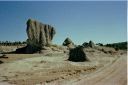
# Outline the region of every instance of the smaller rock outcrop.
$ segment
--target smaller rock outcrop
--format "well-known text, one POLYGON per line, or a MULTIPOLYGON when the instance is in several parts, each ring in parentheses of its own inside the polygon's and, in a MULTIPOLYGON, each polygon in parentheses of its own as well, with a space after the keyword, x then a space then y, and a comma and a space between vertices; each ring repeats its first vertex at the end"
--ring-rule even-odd
POLYGON ((83 46, 79 46, 73 49, 70 49, 69 55, 69 59, 67 60, 77 62, 89 61, 89 59, 88 59, 84 50, 84 47, 83 46))
POLYGON ((71 39, 70 38, 66 38, 63 43, 63 46, 67 46, 69 48, 74 48, 75 46, 71 39))
POLYGON ((87 47, 89 47, 89 43, 85 42, 81 45, 86 48, 87 47))
POLYGON ((93 41, 89 41, 89 43, 85 42, 82 44, 83 45, 81 46, 88 47, 94 48, 95 46, 94 42, 93 41))
POLYGON ((89 41, 89 45, 92 49, 93 47, 94 49, 95 45, 93 41, 89 41))

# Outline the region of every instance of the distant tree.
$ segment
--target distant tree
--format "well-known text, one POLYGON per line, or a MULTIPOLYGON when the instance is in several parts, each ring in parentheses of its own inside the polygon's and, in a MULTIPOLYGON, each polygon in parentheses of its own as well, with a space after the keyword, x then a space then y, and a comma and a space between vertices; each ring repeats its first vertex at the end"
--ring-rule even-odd
POLYGON ((13 42, 9 41, 0 41, 0 45, 3 46, 10 46, 21 45, 25 45, 26 43, 26 41, 20 42, 22 41, 17 41, 13 42))
POLYGON ((26 41, 23 41, 22 44, 26 44, 26 41))
POLYGON ((118 43, 108 44, 104 45, 107 47, 112 47, 116 49, 114 50, 120 50, 118 49, 126 50, 127 48, 127 42, 122 42, 118 43))
POLYGON ((103 46, 103 44, 102 43, 98 43, 95 45, 103 46))

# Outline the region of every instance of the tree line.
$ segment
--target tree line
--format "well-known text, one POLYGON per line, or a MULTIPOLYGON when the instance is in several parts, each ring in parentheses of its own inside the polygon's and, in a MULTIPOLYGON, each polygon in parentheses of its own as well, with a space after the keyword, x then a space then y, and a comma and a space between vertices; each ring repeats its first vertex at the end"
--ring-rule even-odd
POLYGON ((0 41, 0 45, 3 46, 14 46, 21 45, 25 45, 26 43, 26 41, 21 41, 23 42, 19 41, 13 41, 15 42, 9 41, 0 41))
POLYGON ((102 46, 115 48, 115 50, 120 50, 118 49, 123 50, 127 50, 127 40, 126 42, 122 42, 116 43, 107 44, 97 43, 96 45, 102 46))
POLYGON ((117 50, 121 49, 122 50, 127 50, 127 42, 121 42, 117 43, 109 44, 103 45, 107 47, 112 47, 116 49, 117 50))

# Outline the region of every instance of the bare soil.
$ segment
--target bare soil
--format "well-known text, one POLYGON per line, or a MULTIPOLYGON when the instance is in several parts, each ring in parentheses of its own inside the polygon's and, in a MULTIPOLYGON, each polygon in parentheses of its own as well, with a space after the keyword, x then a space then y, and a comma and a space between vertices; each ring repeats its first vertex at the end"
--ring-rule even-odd
MULTIPOLYGON (((4 62, 3 64, 0 64, 0 85, 45 85, 85 85, 86 82, 87 84, 88 85, 126 85, 126 77, 123 77, 124 74, 126 74, 122 72, 122 70, 126 70, 126 65, 124 65, 127 62, 121 60, 125 60, 124 58, 124 54, 126 59, 126 52, 122 51, 114 52, 113 54, 111 53, 105 53, 98 49, 87 48, 86 50, 86 54, 90 60, 91 61, 85 62, 73 62, 66 60, 68 59, 68 55, 65 53, 51 53, 46 55, 38 54, 7 54, 5 55, 9 58, 5 59, 0 59, 0 60, 4 62), (116 77, 124 78, 125 81, 122 80, 124 84, 120 83, 121 84, 113 84, 112 79, 115 80, 116 80, 116 78, 115 78, 117 74, 121 75, 116 77), (116 69, 118 70, 119 67, 121 67, 120 70, 115 73, 116 69), (110 83, 106 84, 104 84, 104 82, 106 83, 107 80, 110 83), (121 58, 122 59, 119 58, 123 56, 123 59, 121 58), (122 68, 121 65, 123 65, 124 66, 122 68), (108 70, 106 69, 107 67, 108 69, 108 70), (106 76, 109 75, 111 76, 106 76)), ((113 51, 113 49, 109 48, 103 48, 107 51, 113 51)), ((117 78, 117 79, 118 81, 119 79, 117 78)))

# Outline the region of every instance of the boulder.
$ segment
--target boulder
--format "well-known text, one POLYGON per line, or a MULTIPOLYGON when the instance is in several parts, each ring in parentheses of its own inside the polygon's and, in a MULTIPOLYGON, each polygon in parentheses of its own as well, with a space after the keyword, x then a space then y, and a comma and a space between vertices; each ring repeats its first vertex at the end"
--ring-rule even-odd
POLYGON ((85 42, 81 45, 86 48, 87 47, 89 47, 89 43, 85 42))
POLYGON ((67 46, 69 48, 74 48, 75 46, 71 39, 70 38, 66 38, 63 43, 63 46, 67 46))
POLYGON ((93 41, 89 41, 89 45, 92 49, 93 47, 94 49, 95 45, 93 41))
POLYGON ((69 55, 69 59, 67 60, 77 62, 89 61, 89 59, 87 57, 83 46, 79 46, 73 49, 70 49, 69 55))
POLYGON ((88 47, 94 48, 95 46, 94 42, 93 41, 89 41, 89 43, 85 42, 82 44, 83 45, 81 46, 88 47))

